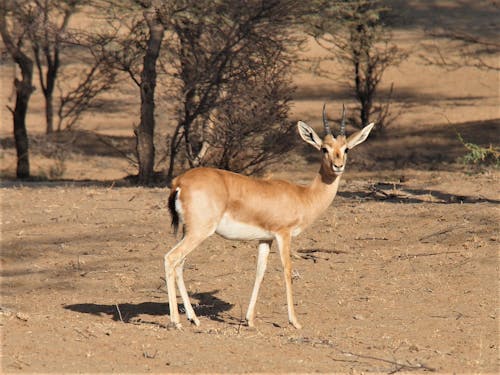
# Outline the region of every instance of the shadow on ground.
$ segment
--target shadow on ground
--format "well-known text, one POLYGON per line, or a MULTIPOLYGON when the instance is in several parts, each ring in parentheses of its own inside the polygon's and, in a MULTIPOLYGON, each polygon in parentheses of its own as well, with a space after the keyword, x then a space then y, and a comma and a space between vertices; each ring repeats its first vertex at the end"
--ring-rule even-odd
MULTIPOLYGON (((48 135, 44 134, 30 135, 30 153, 39 154, 50 158, 59 149, 63 149, 67 152, 75 154, 81 154, 91 156, 124 157, 128 157, 129 153, 134 152, 135 145, 135 141, 134 137, 114 136, 99 134, 95 132, 79 130, 67 131, 56 132, 48 135)), ((0 146, 5 149, 13 149, 15 146, 13 137, 0 138, 0 146)))
POLYGON ((466 204, 485 203, 500 204, 500 200, 490 198, 482 196, 473 196, 459 195, 431 189, 412 189, 400 184, 386 183, 380 182, 369 186, 366 190, 346 191, 341 191, 336 194, 341 197, 352 200, 354 199, 384 201, 390 203, 401 203, 406 204, 425 203, 448 204, 466 204))
MULTIPOLYGON (((447 123, 430 126, 424 124, 420 127, 407 129, 403 128, 388 129, 388 133, 384 136, 371 137, 369 141, 349 154, 348 169, 354 171, 371 171, 394 170, 409 168, 417 170, 434 171, 474 171, 474 166, 465 166, 459 161, 469 152, 459 139, 458 134, 467 142, 487 147, 497 140, 493 136, 500 133, 500 118, 491 120, 466 122, 452 125, 447 123)), ((134 153, 135 141, 132 137, 111 136, 79 131, 77 132, 62 132, 50 136, 38 135, 33 142, 32 153, 45 155, 50 158, 55 156, 50 154, 54 148, 63 147, 68 153, 92 156, 128 158, 134 153)), ((35 180, 21 181, 5 177, 0 183, 0 187, 16 187, 25 186, 38 187, 83 186, 114 187, 134 186, 134 175, 120 180, 107 181, 103 180, 35 180)), ((295 150, 310 164, 319 164, 321 156, 317 151, 307 145, 300 143, 295 150)), ((9 137, 0 139, 1 146, 5 149, 14 149, 13 140, 9 137)), ((159 172, 153 185, 163 187, 167 184, 164 176, 159 172)), ((348 126, 347 132, 352 134, 356 129, 348 126)))
MULTIPOLYGON (((78 313, 100 316, 106 315, 111 317, 114 321, 121 321, 134 324, 141 323, 149 323, 167 328, 166 326, 157 322, 148 321, 148 318, 143 316, 163 316, 167 317, 169 310, 169 303, 147 302, 141 303, 100 304, 90 303, 85 303, 69 305, 64 306, 65 309, 78 313)), ((223 322, 222 313, 231 309, 233 305, 216 297, 218 290, 208 292, 192 294, 190 297, 198 301, 193 307, 198 316, 205 316, 214 321, 223 322)), ((181 303, 178 310, 184 311, 184 307, 181 303)))
POLYGON ((481 29, 483 35, 498 38, 497 31, 493 20, 497 19, 500 15, 500 8, 496 1, 454 1, 450 2, 435 0, 418 1, 398 0, 388 0, 387 5, 393 9, 397 9, 397 13, 390 16, 385 21, 393 27, 404 29, 408 29, 422 28, 427 29, 439 27, 444 28, 457 28, 458 24, 464 29, 473 31, 478 28, 478 19, 491 20, 491 26, 486 33, 484 25, 481 29))

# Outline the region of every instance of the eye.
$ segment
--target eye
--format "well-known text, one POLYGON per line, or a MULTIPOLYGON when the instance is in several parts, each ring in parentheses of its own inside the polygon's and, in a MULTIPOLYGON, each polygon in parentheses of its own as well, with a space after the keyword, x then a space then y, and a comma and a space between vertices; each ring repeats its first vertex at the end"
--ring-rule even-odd
POLYGON ((321 150, 324 154, 328 153, 328 152, 327 148, 323 147, 322 146, 321 150))
POLYGON ((347 154, 349 150, 347 147, 344 152, 346 154, 347 154))

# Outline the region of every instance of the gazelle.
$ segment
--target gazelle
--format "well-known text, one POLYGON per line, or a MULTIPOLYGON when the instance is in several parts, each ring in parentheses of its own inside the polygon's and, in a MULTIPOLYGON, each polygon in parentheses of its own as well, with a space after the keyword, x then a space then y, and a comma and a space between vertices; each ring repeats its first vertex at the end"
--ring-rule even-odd
POLYGON ((218 169, 206 168, 193 169, 174 179, 169 199, 169 209, 171 213, 174 230, 182 223, 183 235, 181 240, 164 258, 169 304, 171 325, 177 328, 181 328, 177 303, 176 282, 179 289, 188 320, 198 326, 200 323, 191 305, 183 278, 183 266, 186 256, 208 237, 216 233, 227 239, 234 240, 259 240, 256 278, 246 316, 247 324, 252 327, 254 323, 256 301, 263 278, 272 241, 276 239, 284 272, 289 322, 298 329, 302 328, 295 315, 292 293, 290 246, 292 237, 296 236, 308 226, 323 212, 327 209, 336 195, 341 176, 344 171, 348 151, 366 140, 374 124, 372 123, 347 138, 345 134, 345 109, 343 109, 340 132, 336 138, 332 133, 327 120, 325 106, 323 106, 323 120, 325 136, 322 140, 311 127, 300 120, 297 125, 299 133, 302 139, 322 153, 321 165, 318 173, 308 186, 297 185, 283 180, 261 180, 218 169))

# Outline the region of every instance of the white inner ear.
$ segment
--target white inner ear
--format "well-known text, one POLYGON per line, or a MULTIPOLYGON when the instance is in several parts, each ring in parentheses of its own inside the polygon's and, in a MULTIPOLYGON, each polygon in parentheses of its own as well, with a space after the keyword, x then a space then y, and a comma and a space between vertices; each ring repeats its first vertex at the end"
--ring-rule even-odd
POLYGON ((314 147, 319 150, 320 149, 322 144, 322 140, 321 139, 313 129, 305 123, 301 121, 298 121, 297 126, 298 126, 298 130, 300 135, 303 140, 314 147))
POLYGON ((347 143, 347 148, 351 149, 352 148, 358 145, 366 140, 375 123, 371 123, 365 127, 361 130, 356 133, 355 133, 348 138, 347 143))

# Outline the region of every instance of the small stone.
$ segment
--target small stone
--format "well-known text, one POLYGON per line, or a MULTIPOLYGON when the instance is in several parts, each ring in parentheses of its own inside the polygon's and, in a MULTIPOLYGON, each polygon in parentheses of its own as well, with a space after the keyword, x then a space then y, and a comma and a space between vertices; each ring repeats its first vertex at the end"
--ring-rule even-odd
POLYGON ((16 314, 16 318, 18 318, 18 319, 23 321, 27 321, 29 320, 29 316, 26 314, 21 312, 17 312, 16 314))

